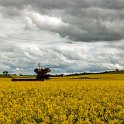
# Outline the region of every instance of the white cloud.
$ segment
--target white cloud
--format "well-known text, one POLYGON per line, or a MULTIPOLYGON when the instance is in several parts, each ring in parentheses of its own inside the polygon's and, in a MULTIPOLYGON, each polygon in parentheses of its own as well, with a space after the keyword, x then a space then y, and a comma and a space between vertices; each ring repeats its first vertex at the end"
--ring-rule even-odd
MULTIPOLYGON (((22 45, 18 45, 21 43, 17 42, 16 41, 14 46, 10 46, 11 52, 7 51, 8 50, 7 46, 4 46, 4 51, 0 51, 1 55, 0 57, 2 60, 0 62, 2 65, 1 71, 7 70, 11 71, 15 68, 20 68, 22 69, 21 73, 33 73, 33 70, 37 65, 40 62, 42 67, 51 67, 53 73, 60 73, 64 72, 65 73, 80 72, 93 72, 107 70, 115 70, 116 68, 120 69, 124 69, 123 61, 124 56, 123 52, 120 48, 116 48, 114 44, 113 45, 114 46, 109 46, 112 44, 110 44, 106 42, 102 42, 98 43, 99 42, 90 43, 74 42, 70 44, 71 43, 62 43, 60 42, 56 43, 52 43, 52 40, 50 44, 48 46, 47 42, 42 45, 31 44, 29 45, 26 43, 22 45), (16 48, 13 47, 17 46, 16 47, 16 48)), ((119 42, 118 45, 123 44, 123 40, 119 42)), ((7 42, 9 41, 5 41, 3 42, 7 42)))
POLYGON ((54 31, 60 28, 69 25, 66 23, 64 23, 61 17, 50 16, 48 15, 41 14, 37 12, 32 10, 33 9, 29 7, 28 9, 24 9, 22 12, 22 14, 26 20, 30 28, 30 26, 34 27, 32 26, 37 26, 39 28, 43 30, 52 30, 54 31))
POLYGON ((73 0, 65 1, 55 0, 47 1, 43 1, 37 0, 37 2, 30 0, 17 1, 11 0, 11 2, 6 0, 2 1, 0 0, 0 39, 0 72, 6 70, 10 72, 16 72, 16 70, 21 69, 22 73, 33 73, 33 70, 40 62, 42 67, 51 67, 54 73, 60 73, 65 72, 63 73, 86 71, 84 72, 97 71, 101 71, 109 69, 124 69, 124 18, 124 10, 120 3, 123 3, 123 1, 110 1, 111 4, 107 5, 106 1, 98 0, 89 1, 83 0, 78 0, 78 2, 73 0), (116 5, 113 3, 118 3, 116 5))

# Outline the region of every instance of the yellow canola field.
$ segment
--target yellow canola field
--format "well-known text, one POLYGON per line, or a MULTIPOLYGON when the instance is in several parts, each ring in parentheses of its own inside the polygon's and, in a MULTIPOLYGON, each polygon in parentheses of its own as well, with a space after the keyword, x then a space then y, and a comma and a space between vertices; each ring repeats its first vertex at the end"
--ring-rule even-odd
POLYGON ((11 79, 4 79, 0 78, 0 124, 124 124, 124 79, 115 79, 106 80, 100 79, 82 79, 60 78, 55 78, 42 82, 12 82, 11 79))

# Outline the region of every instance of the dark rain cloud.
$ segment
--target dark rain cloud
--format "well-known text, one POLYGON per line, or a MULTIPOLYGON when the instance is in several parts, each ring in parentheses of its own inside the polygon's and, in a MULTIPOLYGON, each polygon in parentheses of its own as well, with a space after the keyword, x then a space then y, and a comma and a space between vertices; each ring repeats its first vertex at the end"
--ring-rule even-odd
POLYGON ((115 0, 91 0, 93 1, 85 0, 69 0, 65 1, 57 0, 15 0, 0 0, 0 5, 6 8, 6 13, 9 15, 17 15, 21 14, 21 10, 22 11, 30 6, 31 9, 26 10, 31 11, 40 15, 56 16, 57 17, 62 19, 62 21, 69 25, 65 26, 61 26, 60 28, 55 28, 53 29, 46 27, 43 28, 42 24, 40 24, 41 20, 34 16, 28 15, 29 17, 32 21, 38 28, 42 30, 43 29, 54 32, 58 33, 63 37, 67 37, 72 40, 79 41, 111 41, 122 40, 124 37, 124 31, 123 33, 124 27, 124 1, 122 0, 117 1, 115 0))

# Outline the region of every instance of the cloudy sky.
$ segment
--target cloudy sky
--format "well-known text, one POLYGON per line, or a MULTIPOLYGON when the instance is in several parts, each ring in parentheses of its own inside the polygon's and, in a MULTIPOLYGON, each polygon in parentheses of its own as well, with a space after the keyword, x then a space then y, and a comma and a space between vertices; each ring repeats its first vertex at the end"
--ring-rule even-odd
POLYGON ((0 0, 0 73, 6 70, 12 73, 17 73, 34 74, 33 70, 39 62, 42 67, 49 67, 52 69, 52 73, 59 73, 86 72, 97 72, 107 70, 124 69, 124 0, 0 0))

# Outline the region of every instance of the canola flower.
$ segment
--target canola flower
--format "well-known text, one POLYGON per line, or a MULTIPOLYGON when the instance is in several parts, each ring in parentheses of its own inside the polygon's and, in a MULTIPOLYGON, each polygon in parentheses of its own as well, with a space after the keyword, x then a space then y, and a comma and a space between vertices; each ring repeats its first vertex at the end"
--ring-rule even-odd
POLYGON ((124 122, 124 80, 85 80, 79 79, 59 78, 57 79, 52 79, 47 81, 41 82, 11 82, 10 79, 0 79, 0 124, 123 124, 124 122))

